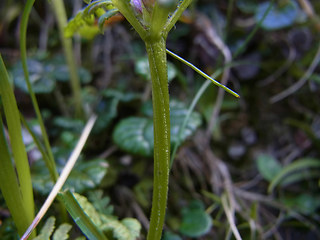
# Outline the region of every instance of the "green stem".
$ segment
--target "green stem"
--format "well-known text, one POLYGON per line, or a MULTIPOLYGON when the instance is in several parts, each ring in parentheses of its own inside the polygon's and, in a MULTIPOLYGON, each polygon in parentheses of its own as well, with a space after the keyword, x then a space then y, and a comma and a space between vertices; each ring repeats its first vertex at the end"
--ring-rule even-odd
POLYGON ((217 86, 222 88, 229 93, 238 98, 240 98, 239 94, 238 94, 232 90, 220 83, 208 75, 192 64, 174 53, 167 49, 166 48, 166 52, 172 56, 173 57, 182 62, 186 65, 193 69, 195 71, 199 74, 205 78, 209 80, 217 86))
POLYGON ((129 1, 117 0, 112 0, 112 2, 114 5, 121 13, 134 28, 138 33, 143 41, 146 37, 147 33, 143 26, 141 24, 136 17, 131 6, 130 7, 129 1))
POLYGON ((147 41, 145 43, 148 56, 152 81, 152 95, 154 114, 153 112, 154 130, 154 174, 153 195, 150 225, 147 238, 149 240, 159 240, 161 237, 165 216, 167 200, 169 177, 170 145, 170 126, 169 103, 168 81, 167 76, 167 67, 166 52, 165 39, 161 38, 160 39, 147 41))
POLYGON ((67 24, 67 17, 63 1, 61 0, 52 0, 51 2, 55 13, 60 35, 60 37, 63 47, 70 74, 71 87, 72 89, 74 102, 75 104, 75 111, 76 115, 81 116, 83 113, 83 109, 81 93, 81 89, 79 77, 77 71, 77 67, 75 62, 74 57, 72 46, 72 40, 64 37, 64 29, 67 24))
POLYGON ((166 25, 165 26, 164 33, 166 36, 173 27, 181 16, 185 9, 191 4, 192 0, 183 0, 178 6, 175 12, 171 15, 169 20, 168 20, 166 25))
POLYGON ((49 158, 48 159, 44 157, 45 162, 49 170, 51 177, 54 182, 58 179, 58 173, 56 167, 49 140, 44 124, 35 94, 33 90, 30 82, 28 69, 27 64, 27 58, 26 41, 27 29, 28 19, 35 0, 28 0, 25 6, 22 18, 20 30, 20 45, 21 59, 25 78, 28 89, 32 102, 40 127, 44 142, 47 154, 49 158))

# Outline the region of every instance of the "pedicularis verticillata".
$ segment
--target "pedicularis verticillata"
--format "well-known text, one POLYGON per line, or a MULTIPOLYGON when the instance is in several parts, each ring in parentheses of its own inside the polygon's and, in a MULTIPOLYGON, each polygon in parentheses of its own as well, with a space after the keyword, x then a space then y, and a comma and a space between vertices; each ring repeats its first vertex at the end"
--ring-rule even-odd
POLYGON ((150 225, 147 239, 152 240, 157 240, 161 238, 162 231, 164 222, 167 198, 169 175, 170 147, 170 127, 169 104, 168 82, 167 75, 166 41, 168 33, 174 25, 181 15, 191 2, 191 0, 183 0, 179 1, 175 0, 130 0, 112 0, 113 5, 117 8, 122 15, 126 18, 139 34, 145 44, 148 56, 152 82, 152 95, 154 114, 153 118, 154 122, 154 182, 152 206, 150 225))
MULTIPOLYGON (((87 0, 88 6, 83 10, 70 22, 65 32, 66 36, 72 36, 74 32, 78 31, 84 26, 90 26, 94 25, 94 18, 98 17, 100 30, 103 30, 106 20, 117 14, 122 14, 137 32, 145 44, 148 56, 150 70, 152 82, 152 91, 154 131, 154 182, 152 206, 150 225, 147 239, 152 240, 160 240, 164 222, 167 199, 169 176, 170 148, 170 127, 169 104, 167 65, 166 53, 168 53, 181 61, 187 62, 169 51, 166 52, 166 40, 169 32, 180 17, 183 12, 190 4, 193 0, 103 0, 91 1, 87 0)), ((236 93, 222 85, 206 75, 189 63, 186 64, 191 67, 205 77, 211 80, 217 85, 223 88, 232 94, 238 97, 236 93)), ((83 31, 81 35, 87 35, 83 31)))

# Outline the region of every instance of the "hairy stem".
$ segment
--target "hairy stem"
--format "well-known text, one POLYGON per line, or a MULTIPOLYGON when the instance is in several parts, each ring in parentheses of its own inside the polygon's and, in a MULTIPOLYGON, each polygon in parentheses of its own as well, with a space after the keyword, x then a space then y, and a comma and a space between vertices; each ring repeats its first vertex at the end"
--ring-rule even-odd
POLYGON ((145 41, 148 55, 152 82, 152 97, 154 114, 153 112, 154 130, 154 176, 153 193, 152 208, 150 222, 150 226, 147 238, 149 240, 159 240, 161 237, 165 216, 167 200, 169 176, 170 146, 170 126, 169 103, 168 81, 167 76, 167 67, 166 52, 165 39, 161 38, 155 40, 145 41))

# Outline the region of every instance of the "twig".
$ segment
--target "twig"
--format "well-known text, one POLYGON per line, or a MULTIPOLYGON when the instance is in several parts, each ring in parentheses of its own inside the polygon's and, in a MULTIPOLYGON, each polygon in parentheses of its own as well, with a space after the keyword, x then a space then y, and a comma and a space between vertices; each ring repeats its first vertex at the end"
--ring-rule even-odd
POLYGON ((226 215, 230 225, 230 227, 234 235, 237 240, 242 240, 242 238, 235 224, 234 213, 234 209, 232 209, 232 206, 228 204, 227 196, 225 194, 221 196, 222 204, 222 205, 224 209, 226 215))

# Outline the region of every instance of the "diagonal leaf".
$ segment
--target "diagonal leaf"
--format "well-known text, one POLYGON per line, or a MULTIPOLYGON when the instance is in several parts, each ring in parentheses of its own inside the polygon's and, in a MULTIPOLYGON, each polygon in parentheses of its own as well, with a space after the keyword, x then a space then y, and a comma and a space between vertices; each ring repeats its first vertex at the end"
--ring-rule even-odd
POLYGON ((19 112, 14 94, 10 84, 7 71, 1 56, 0 54, 0 94, 2 102, 8 128, 12 151, 13 156, 17 172, 18 180, 19 184, 19 190, 21 193, 21 198, 23 199, 23 203, 21 203, 25 211, 20 212, 20 213, 16 211, 15 207, 10 209, 12 213, 16 212, 16 219, 20 222, 18 232, 19 230, 19 234, 24 234, 23 233, 32 221, 34 214, 34 205, 30 171, 27 155, 23 141, 22 136, 22 132, 19 112), (23 220, 18 220, 19 215, 23 220))
POLYGON ((59 194, 59 196, 62 200, 64 203, 67 210, 72 217, 75 222, 84 234, 91 240, 107 240, 107 238, 98 228, 91 220, 81 207, 76 199, 72 193, 69 190, 59 194))
POLYGON ((26 216, 26 211, 23 199, 20 190, 15 170, 12 164, 12 161, 7 143, 5 138, 1 113, 0 110, 0 188, 2 195, 4 198, 12 216, 19 233, 23 234, 24 230, 28 227, 28 220, 26 216))
POLYGON ((268 190, 269 193, 273 191, 273 189, 282 181, 286 179, 284 178, 288 175, 300 170, 307 168, 315 168, 320 167, 320 161, 319 159, 309 158, 302 158, 290 164, 283 168, 281 172, 278 173, 269 185, 268 190))

